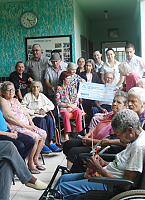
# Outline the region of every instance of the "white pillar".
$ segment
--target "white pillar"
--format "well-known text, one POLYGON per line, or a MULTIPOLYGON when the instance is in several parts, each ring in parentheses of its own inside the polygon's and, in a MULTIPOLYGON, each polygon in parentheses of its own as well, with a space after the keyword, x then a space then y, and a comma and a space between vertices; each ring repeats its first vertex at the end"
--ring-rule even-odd
POLYGON ((140 6, 141 20, 141 44, 142 58, 144 58, 145 60, 145 0, 140 0, 140 6))

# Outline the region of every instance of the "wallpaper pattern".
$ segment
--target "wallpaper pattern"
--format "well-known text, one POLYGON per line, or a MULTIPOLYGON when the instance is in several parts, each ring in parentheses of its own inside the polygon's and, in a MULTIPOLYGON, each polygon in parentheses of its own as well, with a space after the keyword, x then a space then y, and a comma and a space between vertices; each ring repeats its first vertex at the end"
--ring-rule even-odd
POLYGON ((0 52, 1 58, 0 77, 4 76, 8 76, 13 70, 14 72, 14 67, 17 61, 21 60, 25 63, 25 37, 51 36, 62 35, 72 35, 72 50, 73 60, 75 60, 74 55, 74 17, 73 4, 73 0, 29 0, 29 3, 20 2, 0 4, 0 11, 1 15, 0 20, 0 34, 1 32, 0 47, 1 45, 0 52), (24 29, 20 24, 20 18, 21 14, 26 11, 33 11, 37 15, 38 19, 38 23, 34 28, 30 29, 24 29))

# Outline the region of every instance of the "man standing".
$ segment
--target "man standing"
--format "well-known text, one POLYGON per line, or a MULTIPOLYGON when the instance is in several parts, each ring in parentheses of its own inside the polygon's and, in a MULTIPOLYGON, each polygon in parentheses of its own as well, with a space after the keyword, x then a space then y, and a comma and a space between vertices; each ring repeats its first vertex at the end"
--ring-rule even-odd
POLYGON ((96 62, 95 67, 97 68, 95 69, 101 81, 101 76, 100 72, 102 67, 104 64, 104 63, 101 58, 102 56, 102 55, 99 50, 98 50, 94 52, 93 55, 94 58, 96 62))
POLYGON ((48 66, 48 64, 51 65, 49 58, 41 55, 42 53, 41 46, 38 44, 34 44, 32 48, 32 52, 34 57, 31 59, 27 61, 26 60, 25 67, 25 72, 29 74, 30 74, 30 75, 34 80, 39 81, 42 83, 43 87, 43 93, 46 94, 47 92, 47 88, 45 84, 44 77, 45 71, 48 66))
POLYGON ((126 61, 131 67, 132 72, 136 72, 140 77, 141 79, 143 76, 143 74, 145 70, 145 61, 140 57, 135 55, 135 50, 134 45, 133 45, 129 43, 130 44, 127 44, 125 48, 125 52, 127 57, 126 61))
POLYGON ((17 62, 15 67, 16 71, 12 72, 10 75, 9 79, 12 83, 13 81, 14 87, 15 85, 16 95, 17 95, 20 102, 21 102, 24 96, 27 92, 27 87, 28 83, 32 83, 33 79, 31 77, 30 78, 28 74, 24 73, 23 73, 25 69, 24 63, 22 61, 18 61, 20 62, 17 62))
POLYGON ((46 85, 48 88, 48 92, 47 96, 54 104, 55 102, 55 96, 54 98, 56 87, 57 87, 59 82, 59 78, 60 74, 64 71, 66 71, 66 68, 61 66, 60 65, 61 60, 60 55, 59 53, 53 53, 51 56, 50 60, 53 66, 52 67, 48 67, 45 72, 45 76, 44 77, 46 85))

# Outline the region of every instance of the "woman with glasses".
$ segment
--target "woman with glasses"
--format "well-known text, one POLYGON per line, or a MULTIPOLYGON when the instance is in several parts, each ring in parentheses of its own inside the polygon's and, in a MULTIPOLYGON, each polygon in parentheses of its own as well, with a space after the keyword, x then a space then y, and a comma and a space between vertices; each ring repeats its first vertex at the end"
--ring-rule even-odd
POLYGON ((15 90, 14 85, 13 83, 9 81, 5 81, 2 85, 1 87, 2 95, 5 98, 1 98, 0 105, 1 103, 1 109, 4 117, 9 124, 11 128, 12 129, 16 131, 30 136, 34 139, 35 143, 33 148, 29 155, 28 166, 29 170, 34 174, 38 174, 41 172, 38 170, 45 170, 45 168, 44 167, 40 165, 38 158, 43 146, 44 146, 46 137, 46 131, 43 130, 34 125, 30 116, 25 110, 17 99, 14 98, 15 94, 15 90))

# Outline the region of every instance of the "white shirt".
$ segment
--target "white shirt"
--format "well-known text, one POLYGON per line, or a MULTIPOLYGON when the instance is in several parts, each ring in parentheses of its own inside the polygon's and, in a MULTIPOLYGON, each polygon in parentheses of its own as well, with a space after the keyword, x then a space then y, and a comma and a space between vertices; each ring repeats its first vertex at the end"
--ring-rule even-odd
POLYGON ((115 60, 115 63, 113 67, 111 67, 111 66, 108 62, 103 65, 101 69, 101 72, 99 73, 104 74, 108 72, 114 73, 114 79, 112 85, 116 85, 119 81, 120 79, 120 75, 118 67, 118 65, 121 63, 115 60))
POLYGON ((145 70, 145 62, 142 57, 137 56, 134 54, 132 58, 131 57, 130 62, 127 57, 126 62, 131 66, 131 70, 134 72, 136 72, 142 79, 143 75, 143 74, 145 70))
POLYGON ((143 169, 143 165, 145 161, 145 131, 142 131, 139 135, 137 139, 132 143, 129 143, 126 148, 126 149, 122 151, 115 156, 115 160, 112 162, 111 162, 106 166, 104 168, 106 171, 115 176, 118 178, 123 178, 126 170, 131 171, 136 171, 142 173, 143 169))
POLYGON ((24 97, 21 103, 25 110, 30 114, 31 118, 38 117, 44 117, 44 115, 34 114, 35 110, 40 110, 41 108, 46 112, 51 111, 49 110, 54 110, 54 105, 44 94, 40 93, 39 94, 38 99, 36 99, 32 92, 28 93, 24 96, 24 97))

